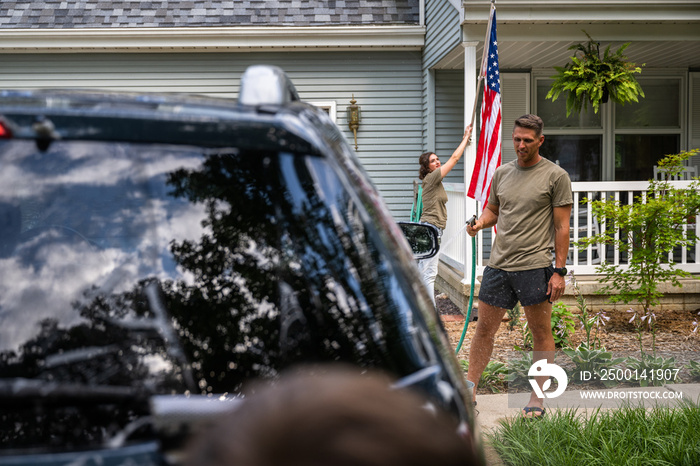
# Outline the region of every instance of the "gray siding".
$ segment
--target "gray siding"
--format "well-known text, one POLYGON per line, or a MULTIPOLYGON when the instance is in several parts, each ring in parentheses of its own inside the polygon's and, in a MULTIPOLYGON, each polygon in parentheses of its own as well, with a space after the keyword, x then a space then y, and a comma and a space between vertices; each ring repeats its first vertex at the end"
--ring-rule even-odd
POLYGON ((424 150, 431 150, 433 145, 437 144, 437 135, 431 125, 436 114, 432 114, 434 103, 430 101, 433 94, 435 84, 430 75, 431 69, 446 54, 461 43, 461 30, 459 22, 459 12, 452 6, 448 0, 426 0, 425 11, 426 37, 423 52, 423 144, 424 150))
POLYGON ((284 69, 295 83, 303 101, 335 101, 337 106, 337 124, 351 142, 353 137, 346 124, 346 108, 353 94, 362 111, 362 120, 358 134, 358 156, 385 199, 389 208, 397 219, 407 219, 410 211, 412 182, 417 172, 417 157, 421 151, 421 52, 332 52, 157 54, 64 54, 0 55, 0 88, 90 88, 135 91, 181 92, 231 98, 237 97, 239 77, 248 65, 263 63, 277 65, 284 69))
POLYGON ((459 12, 452 6, 448 0, 433 0, 431 1, 426 1, 425 11, 426 23, 426 34, 423 63, 425 69, 430 69, 449 52, 461 43, 462 39, 459 18, 459 12))
MULTIPOLYGON (((464 129, 464 70, 436 70, 435 91, 435 138, 436 142, 434 150, 444 163, 452 154, 461 141, 464 129)), ((460 162, 448 175, 445 179, 446 182, 453 182, 460 183, 464 182, 464 163, 460 162)), ((476 134, 472 140, 476 142, 476 134)))

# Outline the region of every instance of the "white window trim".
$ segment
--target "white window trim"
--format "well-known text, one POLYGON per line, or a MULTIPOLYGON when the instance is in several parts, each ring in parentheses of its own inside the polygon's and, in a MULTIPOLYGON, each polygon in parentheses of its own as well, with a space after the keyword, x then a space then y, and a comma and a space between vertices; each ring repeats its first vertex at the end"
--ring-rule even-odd
POLYGON ((308 103, 322 109, 327 111, 332 121, 337 124, 337 105, 335 101, 309 101, 308 103))

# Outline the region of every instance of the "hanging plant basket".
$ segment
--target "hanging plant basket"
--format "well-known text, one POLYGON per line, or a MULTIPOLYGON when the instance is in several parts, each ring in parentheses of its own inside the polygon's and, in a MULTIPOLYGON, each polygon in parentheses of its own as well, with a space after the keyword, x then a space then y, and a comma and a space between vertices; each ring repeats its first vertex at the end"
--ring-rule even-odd
POLYGON ((589 102, 597 114, 601 103, 605 103, 610 99, 614 102, 624 104, 631 101, 638 102, 639 96, 644 97, 643 89, 635 78, 633 73, 641 73, 641 67, 627 61, 627 57, 623 53, 630 43, 625 43, 614 52, 610 53, 610 45, 607 46, 601 59, 600 54, 600 44, 594 41, 590 35, 583 31, 589 39, 588 43, 572 45, 569 49, 578 51, 570 58, 571 62, 562 67, 554 67, 558 74, 551 77, 555 79, 546 97, 555 102, 563 92, 567 93, 566 109, 567 117, 573 112, 580 113, 583 109, 587 110, 589 102))

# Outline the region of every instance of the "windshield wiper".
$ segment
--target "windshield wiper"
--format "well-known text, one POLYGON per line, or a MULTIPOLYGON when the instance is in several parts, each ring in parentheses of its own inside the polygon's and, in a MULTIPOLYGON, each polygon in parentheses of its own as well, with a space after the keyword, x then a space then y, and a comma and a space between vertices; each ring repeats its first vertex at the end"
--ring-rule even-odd
POLYGON ((175 360, 179 362, 183 370, 183 376, 186 386, 191 390, 196 390, 197 386, 194 381, 194 377, 189 363, 181 343, 172 325, 172 321, 166 309, 161 296, 161 289, 159 281, 155 280, 147 284, 144 288, 150 307, 155 316, 155 327, 164 339, 166 344, 167 351, 175 360))
POLYGON ((132 403, 147 403, 150 394, 145 390, 122 386, 112 386, 88 385, 73 383, 59 383, 42 380, 18 378, 0 379, 0 403, 5 405, 26 402, 30 403, 59 401, 63 402, 68 401, 79 403, 101 403, 105 402, 116 403, 128 402, 132 403))
POLYGON ((72 364, 78 362, 91 360, 104 355, 115 354, 121 349, 116 345, 100 346, 95 346, 66 351, 58 354, 48 356, 45 358, 44 367, 51 368, 63 365, 72 364))

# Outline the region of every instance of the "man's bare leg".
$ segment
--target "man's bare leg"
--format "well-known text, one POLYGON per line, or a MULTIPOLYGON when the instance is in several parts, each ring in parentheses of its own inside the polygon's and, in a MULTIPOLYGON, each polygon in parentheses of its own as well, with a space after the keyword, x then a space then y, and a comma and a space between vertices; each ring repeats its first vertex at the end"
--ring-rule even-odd
POLYGON ((501 323, 507 309, 505 309, 489 305, 479 301, 478 306, 478 317, 476 330, 471 342, 469 357, 469 367, 466 379, 474 383, 473 397, 476 398, 476 389, 482 374, 490 359, 493 350, 495 333, 496 333, 501 323))
MULTIPOLYGON (((552 304, 547 301, 536 305, 523 307, 524 311, 531 332, 533 337, 533 362, 537 361, 541 359, 545 359, 550 363, 554 362, 555 343, 552 332, 551 325, 552 304)), ((527 406, 543 408, 543 399, 538 398, 533 389, 527 406)), ((535 379, 541 388, 548 377, 536 377, 535 379)), ((535 417, 539 415, 532 413, 528 414, 522 413, 529 417, 535 417)))

